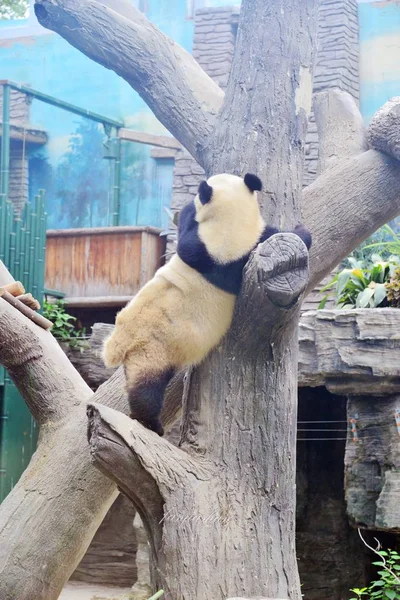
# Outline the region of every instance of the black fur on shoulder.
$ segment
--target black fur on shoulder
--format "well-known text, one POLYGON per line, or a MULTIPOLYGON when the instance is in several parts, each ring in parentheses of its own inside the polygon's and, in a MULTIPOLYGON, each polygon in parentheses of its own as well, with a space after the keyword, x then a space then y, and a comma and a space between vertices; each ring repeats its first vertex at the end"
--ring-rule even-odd
POLYGON ((213 193, 213 189, 212 187, 208 185, 207 181, 203 180, 200 184, 198 189, 198 193, 200 201, 204 205, 209 202, 211 198, 213 193))
POLYGON ((247 173, 244 177, 244 182, 248 188, 251 192, 257 191, 261 191, 262 189, 262 183, 260 179, 257 176, 253 174, 247 173))

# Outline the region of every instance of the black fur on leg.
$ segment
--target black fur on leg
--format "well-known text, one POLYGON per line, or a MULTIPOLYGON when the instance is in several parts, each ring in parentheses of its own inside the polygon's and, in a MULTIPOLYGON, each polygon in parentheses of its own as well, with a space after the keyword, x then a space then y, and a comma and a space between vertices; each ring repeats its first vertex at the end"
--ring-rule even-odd
POLYGON ((129 416, 133 419, 136 419, 146 427, 162 436, 164 432, 161 423, 160 418, 163 402, 165 390, 174 373, 174 368, 168 370, 157 374, 150 374, 140 380, 132 387, 128 389, 128 399, 131 411, 129 416))

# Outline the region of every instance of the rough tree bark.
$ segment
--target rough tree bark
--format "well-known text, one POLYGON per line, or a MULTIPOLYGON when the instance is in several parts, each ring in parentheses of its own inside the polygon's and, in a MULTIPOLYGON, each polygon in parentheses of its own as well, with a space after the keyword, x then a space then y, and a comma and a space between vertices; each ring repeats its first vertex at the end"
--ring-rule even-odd
POLYGON ((345 158, 349 158, 368 149, 365 128, 362 117, 354 99, 350 94, 339 89, 330 89, 316 94, 313 101, 315 119, 318 131, 318 174, 334 166, 339 161, 345 158))
MULTIPOLYGON (((155 580, 185 589, 185 599, 205 600, 252 594, 300 598, 294 547, 294 456, 297 304, 306 281, 302 245, 290 235, 280 236, 258 250, 246 272, 246 280, 233 330, 223 344, 194 375, 194 382, 186 395, 182 450, 174 449, 134 423, 127 423, 134 433, 128 444, 106 422, 115 419, 126 428, 123 418, 98 405, 99 401, 118 409, 123 401, 121 373, 116 375, 95 394, 96 407, 92 411, 92 451, 105 470, 113 463, 114 477, 126 481, 125 467, 137 466, 129 476, 143 481, 144 506, 135 490, 139 510, 147 512, 156 560, 155 580), (217 507, 222 519, 211 534, 192 520, 177 529, 172 517, 164 520, 165 545, 160 539, 159 517, 166 514, 163 493, 175 508, 187 509, 191 502, 202 518, 217 507), (248 323, 259 323, 260 314, 265 316, 260 328, 243 328, 245 314, 248 323), (293 246, 295 261, 286 261, 283 250, 293 246), (98 435, 115 436, 113 447, 98 435), (198 547, 202 562, 195 562, 198 547), (297 280, 295 289, 284 287, 297 280), (278 270, 269 272, 268 261, 278 270), (233 560, 230 571, 225 558, 233 560), (284 304, 293 299, 293 307, 284 304)), ((240 173, 252 169, 264 180, 263 213, 274 223, 288 228, 301 217, 301 171, 305 125, 310 104, 312 48, 316 25, 313 0, 243 1, 234 65, 227 94, 219 115, 223 94, 191 57, 149 23, 130 3, 123 0, 38 0, 35 5, 38 19, 95 60, 116 71, 137 89, 158 117, 210 173, 224 169, 240 173)), ((34 413, 42 414, 43 432, 37 453, 26 473, 0 509, 0 595, 7 600, 53 600, 74 568, 105 510, 115 496, 116 487, 90 467, 82 415, 89 392, 75 383, 65 395, 71 400, 64 417, 53 423, 49 415, 61 411, 62 389, 72 376, 53 381, 46 394, 35 394, 49 378, 48 366, 59 362, 52 342, 41 340, 35 328, 29 339, 21 333, 26 324, 22 315, 9 313, 0 298, 1 326, 0 361, 12 369, 14 378, 34 413), (81 458, 75 474, 70 467, 75 454, 81 458), (71 450, 61 455, 56 446, 68 444, 71 450), (32 509, 28 501, 33 489, 35 502, 32 509), (36 509, 42 516, 41 523, 33 517, 36 509), (46 431, 54 427, 53 437, 46 438, 46 431), (23 383, 35 378, 34 388, 23 383)), ((313 233, 314 243, 310 257, 311 287, 363 238, 400 211, 400 164, 394 159, 371 150, 326 172, 302 196, 303 219, 313 233)))

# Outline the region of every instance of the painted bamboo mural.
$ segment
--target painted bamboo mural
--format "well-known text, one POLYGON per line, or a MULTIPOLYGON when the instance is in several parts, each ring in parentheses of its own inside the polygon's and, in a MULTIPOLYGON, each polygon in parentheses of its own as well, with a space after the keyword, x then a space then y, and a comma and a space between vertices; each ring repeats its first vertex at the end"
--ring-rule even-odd
MULTIPOLYGON (((35 198, 33 206, 28 202, 20 215, 15 213, 13 204, 7 200, 6 194, 0 194, 0 257, 15 279, 21 281, 27 292, 31 292, 42 305, 44 294, 44 277, 46 230, 46 215, 44 211, 44 193, 42 189, 35 198)), ((37 426, 17 389, 4 369, 0 366, 0 503, 15 484, 26 467, 36 447, 37 433, 37 426)))
POLYGON ((4 195, 0 193, 0 257, 15 279, 21 281, 25 288, 29 292, 42 303, 44 292, 44 276, 46 232, 46 215, 44 209, 44 191, 40 190, 35 197, 34 205, 27 203, 21 215, 15 215, 12 203, 4 195))

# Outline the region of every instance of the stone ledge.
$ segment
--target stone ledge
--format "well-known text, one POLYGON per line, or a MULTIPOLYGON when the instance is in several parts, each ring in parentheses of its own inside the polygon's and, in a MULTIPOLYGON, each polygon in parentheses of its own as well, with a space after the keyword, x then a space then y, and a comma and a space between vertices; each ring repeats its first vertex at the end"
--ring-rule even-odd
POLYGON ((299 327, 299 387, 324 386, 333 393, 344 395, 364 395, 385 396, 400 393, 400 309, 384 308, 383 309, 323 310, 306 312, 302 314, 299 327))

